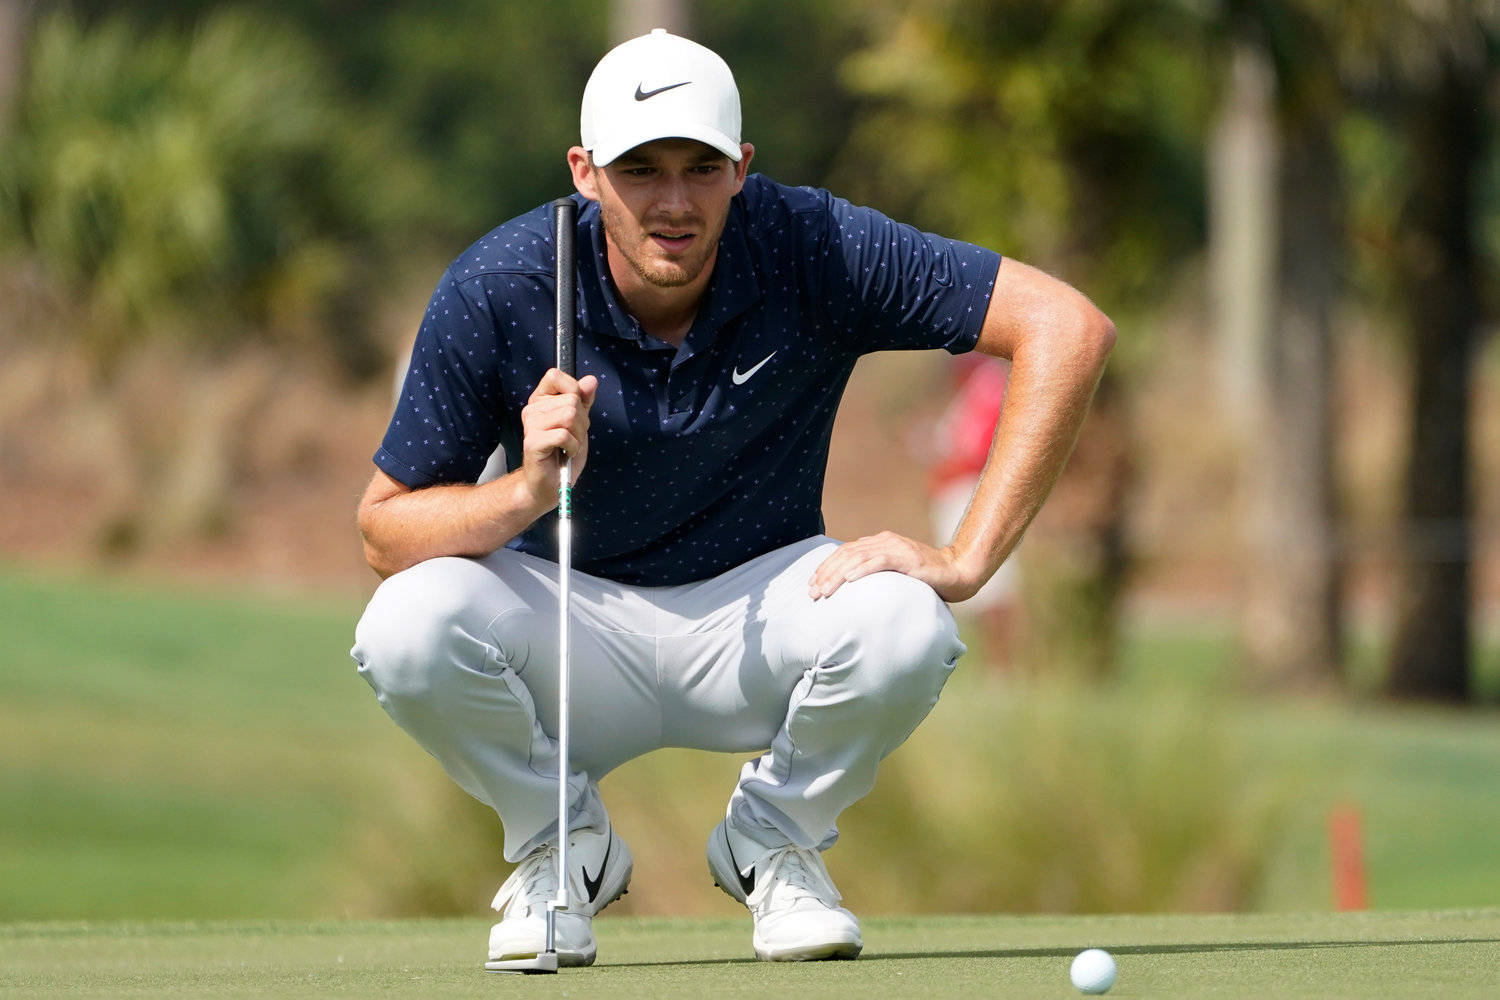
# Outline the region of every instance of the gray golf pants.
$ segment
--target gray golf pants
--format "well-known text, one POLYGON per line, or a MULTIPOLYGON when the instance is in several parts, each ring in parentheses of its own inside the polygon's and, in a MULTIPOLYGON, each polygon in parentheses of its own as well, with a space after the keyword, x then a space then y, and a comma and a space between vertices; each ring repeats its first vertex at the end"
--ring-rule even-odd
MULTIPOLYGON (((842 586, 833 596, 814 602, 807 581, 838 543, 822 535, 768 553, 716 577, 676 587, 631 587, 576 572, 571 574, 570 829, 605 826, 606 816, 596 783, 617 765, 664 746, 761 755, 743 767, 727 811, 732 850, 747 863, 785 845, 825 849, 837 839, 836 817, 872 789, 878 765, 927 716, 963 649, 950 611, 929 586, 904 575, 884 571, 842 586)), ((462 788, 497 811, 504 827, 504 857, 514 862, 555 836, 557 800, 557 565, 516 551, 500 550, 482 559, 437 558, 393 575, 379 587, 359 624, 352 656, 388 714, 435 758, 462 788)))

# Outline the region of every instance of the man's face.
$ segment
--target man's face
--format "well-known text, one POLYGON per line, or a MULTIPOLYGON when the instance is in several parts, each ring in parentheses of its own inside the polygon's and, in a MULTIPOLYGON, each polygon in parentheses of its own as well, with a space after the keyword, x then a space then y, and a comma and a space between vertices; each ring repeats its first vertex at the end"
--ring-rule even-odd
POLYGON ((605 167, 596 167, 582 148, 570 149, 569 160, 579 192, 599 203, 609 249, 612 274, 618 284, 627 285, 637 281, 663 290, 693 285, 712 266, 731 200, 741 190, 754 147, 744 144, 738 164, 708 144, 686 139, 663 139, 643 144, 619 156, 605 167))

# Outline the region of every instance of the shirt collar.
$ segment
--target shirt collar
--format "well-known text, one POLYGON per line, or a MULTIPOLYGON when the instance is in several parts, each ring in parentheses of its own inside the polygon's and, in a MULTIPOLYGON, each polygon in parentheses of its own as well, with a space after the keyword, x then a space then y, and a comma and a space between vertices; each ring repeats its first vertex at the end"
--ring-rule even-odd
MULTIPOLYGON (((745 311, 762 297, 756 267, 747 239, 743 198, 737 195, 732 201, 703 305, 689 335, 689 341, 697 341, 707 330, 709 336, 745 311)), ((589 201, 580 213, 578 226, 586 231, 588 252, 579 256, 580 288, 576 316, 580 327, 625 339, 639 341, 643 335, 640 326, 624 307, 609 276, 604 230, 598 203, 589 201)))

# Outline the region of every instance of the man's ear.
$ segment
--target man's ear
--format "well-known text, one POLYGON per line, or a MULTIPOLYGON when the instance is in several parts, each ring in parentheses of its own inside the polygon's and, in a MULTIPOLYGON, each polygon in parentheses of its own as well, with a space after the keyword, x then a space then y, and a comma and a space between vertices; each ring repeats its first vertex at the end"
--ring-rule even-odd
POLYGON ((576 190, 587 199, 597 201, 599 197, 596 176, 596 171, 589 152, 581 147, 576 146, 570 148, 567 154, 567 161, 576 190))
POLYGON ((742 157, 735 165, 736 178, 735 193, 739 193, 748 174, 748 168, 755 152, 755 147, 749 143, 741 143, 741 149, 742 157))

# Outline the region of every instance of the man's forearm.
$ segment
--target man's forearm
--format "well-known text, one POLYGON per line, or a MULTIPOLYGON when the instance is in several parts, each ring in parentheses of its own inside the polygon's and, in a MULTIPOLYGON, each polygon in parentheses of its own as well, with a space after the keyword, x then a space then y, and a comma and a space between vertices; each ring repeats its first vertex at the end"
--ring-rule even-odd
POLYGON ((815 600, 833 595, 843 584, 882 570, 899 571, 929 584, 944 601, 957 602, 973 597, 1010 554, 1056 482, 1073 446, 1116 337, 1108 318, 1076 290, 1032 267, 1007 259, 998 271, 977 349, 1012 361, 1009 386, 986 466, 952 544, 937 548, 888 531, 843 544, 813 571, 808 592, 815 600))
POLYGON ((1033 342, 1015 351, 1005 400, 988 459, 969 506, 953 540, 953 549, 965 577, 976 582, 975 589, 992 576, 1016 545, 1056 483, 1073 448, 1115 338, 1113 325, 1101 316, 1066 333, 1059 332, 1045 344, 1033 342))
POLYGON ((555 501, 535 500, 520 469, 482 485, 459 484, 435 486, 417 490, 381 491, 374 485, 360 505, 359 522, 367 562, 384 578, 425 560, 442 556, 483 556, 505 545, 555 506, 555 501))

